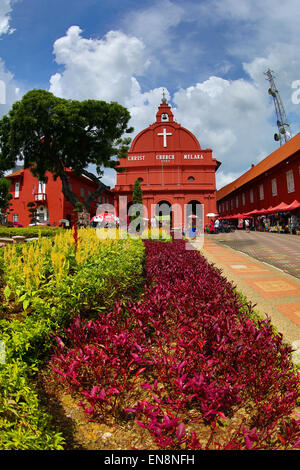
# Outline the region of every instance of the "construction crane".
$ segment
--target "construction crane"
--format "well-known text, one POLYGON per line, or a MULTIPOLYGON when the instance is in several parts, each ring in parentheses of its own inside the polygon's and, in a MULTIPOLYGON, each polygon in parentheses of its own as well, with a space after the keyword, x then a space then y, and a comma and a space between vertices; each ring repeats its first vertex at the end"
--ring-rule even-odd
POLYGON ((292 135, 289 123, 288 123, 284 107, 278 90, 275 84, 274 79, 274 75, 273 77, 274 72, 269 69, 263 73, 266 75, 268 80, 270 84, 270 88, 268 90, 269 95, 273 97, 275 108, 277 120, 278 133, 274 133, 274 140, 280 142, 280 146, 285 143, 292 138, 292 135))

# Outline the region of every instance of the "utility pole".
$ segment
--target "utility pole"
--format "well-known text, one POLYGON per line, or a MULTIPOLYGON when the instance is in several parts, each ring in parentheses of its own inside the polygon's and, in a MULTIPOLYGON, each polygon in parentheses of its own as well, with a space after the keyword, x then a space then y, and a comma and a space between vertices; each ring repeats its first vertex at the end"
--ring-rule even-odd
POLYGON ((273 97, 275 108, 277 120, 278 133, 274 133, 274 140, 280 142, 280 146, 290 140, 292 136, 289 123, 288 123, 284 107, 278 90, 275 84, 274 79, 274 75, 273 77, 274 72, 269 69, 263 73, 267 76, 266 80, 268 80, 270 84, 270 88, 268 90, 269 95, 273 97))

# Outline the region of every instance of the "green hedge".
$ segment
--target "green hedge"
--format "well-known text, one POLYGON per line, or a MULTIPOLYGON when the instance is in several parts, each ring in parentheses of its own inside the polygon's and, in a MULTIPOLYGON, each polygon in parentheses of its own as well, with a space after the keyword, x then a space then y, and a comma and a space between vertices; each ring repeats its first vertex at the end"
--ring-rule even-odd
POLYGON ((38 237, 39 236, 45 237, 53 236, 59 232, 64 229, 57 227, 42 226, 24 227, 12 227, 0 226, 0 238, 10 238, 13 236, 24 236, 28 238, 38 237))

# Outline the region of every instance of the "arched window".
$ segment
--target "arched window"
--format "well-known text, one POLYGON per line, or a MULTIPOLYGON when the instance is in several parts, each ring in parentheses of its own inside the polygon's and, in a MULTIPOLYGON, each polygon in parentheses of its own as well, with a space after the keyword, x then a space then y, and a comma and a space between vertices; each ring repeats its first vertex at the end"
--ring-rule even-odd
POLYGON ((194 182, 195 180, 196 179, 192 176, 188 177, 188 179, 189 182, 194 182))
POLYGON ((139 177, 138 180, 141 184, 143 182, 143 178, 141 177, 139 177))

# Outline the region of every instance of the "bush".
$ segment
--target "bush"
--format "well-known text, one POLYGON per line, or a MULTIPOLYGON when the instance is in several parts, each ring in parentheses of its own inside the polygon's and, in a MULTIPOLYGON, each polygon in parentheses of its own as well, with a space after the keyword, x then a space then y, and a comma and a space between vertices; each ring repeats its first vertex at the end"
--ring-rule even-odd
POLYGON ((14 236, 24 236, 28 238, 43 237, 51 237, 64 230, 63 229, 56 227, 43 226, 23 227, 14 227, 0 226, 0 238, 10 238, 14 236))

